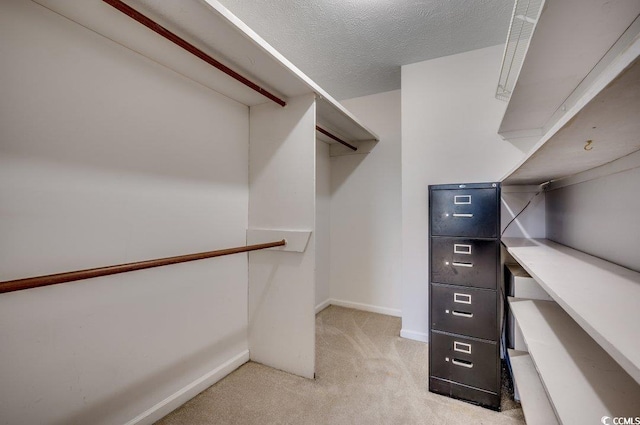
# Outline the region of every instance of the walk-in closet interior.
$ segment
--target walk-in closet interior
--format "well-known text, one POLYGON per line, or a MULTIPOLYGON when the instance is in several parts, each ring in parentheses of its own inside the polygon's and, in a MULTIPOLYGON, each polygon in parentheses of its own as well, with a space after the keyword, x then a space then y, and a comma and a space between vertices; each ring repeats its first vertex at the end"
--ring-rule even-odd
MULTIPOLYGON (((2 423, 85 423, 100 416, 108 423, 158 419, 249 359, 308 378, 314 378, 316 282, 316 225, 316 183, 316 137, 324 173, 330 156, 373 147, 378 138, 349 112, 216 2, 138 2, 134 11, 123 2, 3 1, 2 38, 14 40, 3 51, 3 73, 13 84, 3 84, 2 145, 3 240, 2 259, 3 281, 284 240, 286 246, 64 284, 7 293, 2 295, 2 423), (150 30, 134 18, 154 20, 166 32, 208 48, 204 54, 223 58, 260 82, 257 90, 223 73, 170 39, 150 30)), ((323 224, 320 246, 326 250, 328 228, 323 224)))
MULTIPOLYGON (((334 30, 344 32, 344 42, 367 45, 354 61, 370 56, 371 63, 396 72, 397 82, 356 95, 333 95, 276 48, 296 38, 296 33, 271 21, 281 6, 226 0, 0 0, 0 424, 152 424, 250 363, 285 373, 302 388, 319 383, 316 329, 322 329, 324 354, 329 336, 341 335, 354 356, 381 372, 375 385, 409 387, 419 403, 434 404, 424 423, 570 424, 585 423, 638 423, 640 416, 640 196, 640 3, 636 0, 489 0, 483 7, 462 1, 401 5, 389 0, 309 3, 290 1, 313 14, 344 6, 334 30), (430 19, 428 43, 445 47, 431 55, 389 64, 378 58, 384 48, 402 53, 417 38, 396 32, 408 15, 430 19), (503 15, 500 39, 483 39, 481 22, 458 33, 452 25, 483 19, 487 26, 499 10, 503 15), (358 313, 394 316, 378 334, 389 337, 389 326, 399 326, 381 350, 374 345, 380 321, 358 313), (390 20, 396 7, 395 39, 374 24, 377 12, 390 20), (355 334, 348 334, 318 316, 326 308, 355 334), (380 41, 380 52, 358 30, 380 41)), ((354 417, 337 409, 304 418, 309 424, 354 417)), ((365 68, 331 77, 368 81, 365 68)), ((414 404, 385 395, 400 413, 414 404)), ((333 57, 320 57, 307 53, 323 72, 333 57)), ((380 423, 388 423, 383 403, 373 409, 380 423)), ((313 43, 329 43, 330 38, 319 31, 313 43)), ((273 394, 290 391, 274 384, 273 394)))

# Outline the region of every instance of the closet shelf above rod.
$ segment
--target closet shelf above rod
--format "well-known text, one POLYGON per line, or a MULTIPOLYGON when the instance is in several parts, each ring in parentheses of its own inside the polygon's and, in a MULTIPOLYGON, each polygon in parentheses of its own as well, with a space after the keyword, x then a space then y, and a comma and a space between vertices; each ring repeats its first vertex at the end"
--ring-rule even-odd
POLYGON ((245 246, 178 256, 110 266, 81 270, 15 280, 0 282, 0 293, 10 292, 57 284, 92 278, 151 268, 156 267, 204 259, 239 253, 271 248, 286 245, 286 240, 283 239, 279 241, 245 246))
POLYGON ((286 102, 263 88, 257 84, 241 75, 175 34, 123 2, 119 0, 102 0, 106 3, 140 23, 170 41, 216 68, 231 77, 248 87, 269 99, 283 107, 286 106, 286 102))
MULTIPOLYGON (((143 0, 33 0, 37 3, 120 45, 205 87, 249 107, 261 105, 270 100, 279 105, 288 104, 288 99, 316 94, 316 123, 349 142, 367 142, 366 147, 358 145, 358 153, 372 149, 379 138, 342 105, 227 9, 217 0, 185 0, 177 1, 143 0), (222 72, 212 72, 211 66, 215 67, 222 72)), ((328 141, 335 142, 327 136, 322 135, 328 141)))

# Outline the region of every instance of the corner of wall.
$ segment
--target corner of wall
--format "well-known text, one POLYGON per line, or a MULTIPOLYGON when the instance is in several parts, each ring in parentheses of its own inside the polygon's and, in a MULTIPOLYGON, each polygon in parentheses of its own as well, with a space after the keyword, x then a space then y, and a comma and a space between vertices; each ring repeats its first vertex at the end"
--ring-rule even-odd
POLYGON ((127 422, 125 425, 149 425, 154 423, 170 413, 203 391, 216 383, 244 364, 249 361, 249 350, 244 350, 221 365, 172 394, 149 409, 127 422))
POLYGON ((424 332, 402 329, 400 333, 400 337, 416 341, 428 343, 429 342, 428 333, 424 332))

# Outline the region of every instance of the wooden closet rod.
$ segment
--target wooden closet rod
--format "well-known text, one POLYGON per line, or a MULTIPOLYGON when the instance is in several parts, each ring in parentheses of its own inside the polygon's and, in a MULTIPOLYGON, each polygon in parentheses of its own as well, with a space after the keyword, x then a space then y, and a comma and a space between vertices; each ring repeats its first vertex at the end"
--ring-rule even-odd
POLYGON ((264 249, 286 245, 285 239, 279 241, 220 250, 157 259, 131 263, 110 266, 55 274, 22 279, 0 282, 0 293, 10 292, 68 282, 121 273, 150 268, 186 262, 233 254, 264 249))
POLYGON ((316 130, 343 145, 353 150, 353 151, 357 151, 357 147, 354 146, 343 140, 332 134, 326 130, 316 125, 316 130))
POLYGON ((151 19, 119 0, 103 0, 103 1, 142 24, 163 37, 191 53, 221 71, 250 88, 283 107, 286 106, 286 102, 228 67, 180 37, 160 25, 151 19))

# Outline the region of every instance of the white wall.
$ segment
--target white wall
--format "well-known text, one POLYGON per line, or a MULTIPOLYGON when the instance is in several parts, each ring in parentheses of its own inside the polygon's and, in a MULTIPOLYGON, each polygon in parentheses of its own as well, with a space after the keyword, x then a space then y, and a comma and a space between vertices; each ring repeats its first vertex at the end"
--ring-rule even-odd
POLYGON ((496 181, 516 164, 522 153, 518 148, 500 138, 496 132, 507 104, 494 98, 503 50, 501 45, 409 65, 402 67, 402 282, 402 336, 426 341, 428 333, 428 184, 496 181))
MULTIPOLYGON (((4 0, 0 17, 0 93, 0 281, 244 245, 247 222, 248 198, 248 109, 88 30, 30 1, 4 0)), ((247 360, 247 256, 242 254, 0 295, 0 424, 123 424, 194 382, 195 393, 247 360)), ((141 422, 158 419, 152 415, 141 422)))
POLYGON ((249 343, 251 360, 308 378, 313 378, 315 369, 315 271, 316 267, 315 234, 316 123, 315 94, 309 94, 288 99, 287 107, 283 108, 270 102, 250 107, 249 201, 249 225, 251 229, 311 231, 311 236, 304 252, 288 252, 269 250, 251 252, 249 256, 249 343))
POLYGON ((399 316, 401 305, 401 210, 400 163, 400 90, 341 101, 344 105, 379 135, 380 141, 370 153, 331 157, 331 300, 335 304, 399 316))
POLYGON ((330 223, 331 177, 330 145, 316 139, 316 230, 315 234, 316 248, 316 294, 315 303, 317 312, 328 305, 330 301, 330 255, 331 251, 330 240, 330 223))
POLYGON ((501 231, 502 237, 531 238, 544 238, 546 233, 545 210, 545 193, 537 186, 503 186, 501 193, 501 231))
MULTIPOLYGON (((640 209, 640 199, 637 195, 640 182, 640 151, 629 156, 605 165, 601 169, 615 167, 616 163, 633 159, 636 168, 602 176, 547 192, 547 238, 631 269, 640 272, 640 221, 637 214, 640 209)), ((580 174, 573 177, 580 178, 580 174)))

